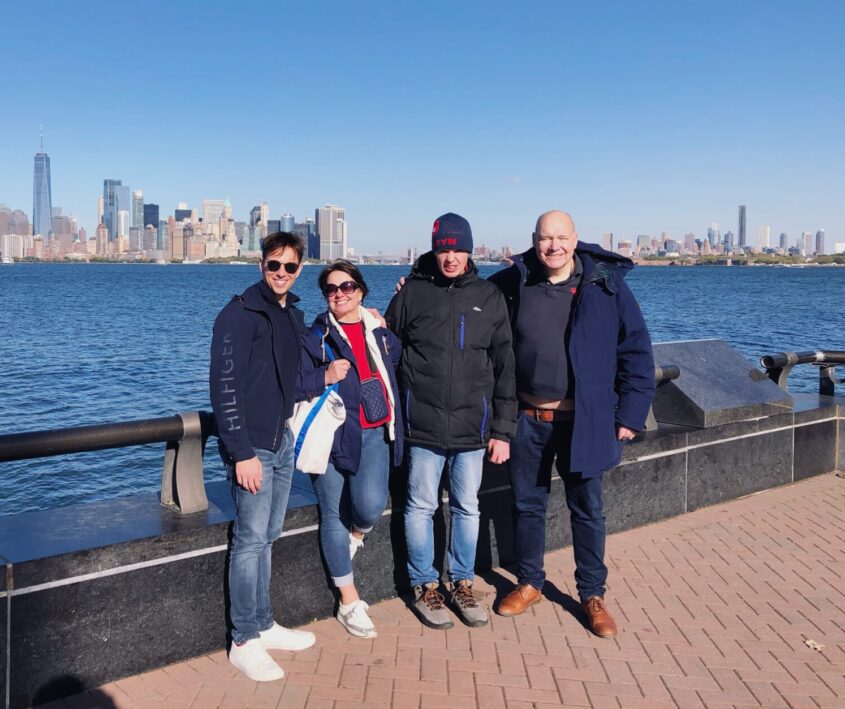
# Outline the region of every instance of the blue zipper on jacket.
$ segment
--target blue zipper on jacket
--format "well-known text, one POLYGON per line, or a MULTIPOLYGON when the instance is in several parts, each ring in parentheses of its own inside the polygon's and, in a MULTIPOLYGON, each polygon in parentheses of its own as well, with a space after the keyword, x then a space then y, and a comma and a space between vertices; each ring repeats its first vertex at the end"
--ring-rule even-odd
POLYGON ((484 443, 484 434, 488 417, 488 405, 487 400, 485 395, 483 395, 483 415, 481 425, 480 434, 481 442, 484 443))
POLYGON ((459 347, 462 352, 464 348, 465 317, 464 314, 461 314, 460 318, 459 335, 459 347))

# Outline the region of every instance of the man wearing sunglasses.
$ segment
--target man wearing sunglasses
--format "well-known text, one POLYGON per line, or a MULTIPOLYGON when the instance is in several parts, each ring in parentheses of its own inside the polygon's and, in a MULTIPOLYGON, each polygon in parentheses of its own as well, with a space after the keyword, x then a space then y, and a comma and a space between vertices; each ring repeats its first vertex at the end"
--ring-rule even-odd
POLYGON ((232 482, 235 516, 229 553, 229 582, 232 641, 229 657, 231 663, 253 681, 269 681, 284 678, 284 673, 267 650, 301 650, 315 644, 314 634, 283 628, 274 621, 269 592, 272 544, 282 532, 294 467, 292 434, 287 425, 295 400, 320 395, 326 385, 343 379, 350 365, 347 360, 333 362, 325 372, 314 369, 299 374, 301 341, 305 330, 303 313, 294 305, 299 299, 290 291, 301 271, 304 243, 297 235, 279 231, 263 239, 260 267, 262 279, 228 303, 215 320, 211 349, 210 376, 211 401, 217 426, 220 452, 232 482))
POLYGON ((516 406, 513 353, 507 307, 497 287, 480 277, 470 258, 473 246, 469 222, 461 216, 449 212, 433 222, 432 250, 419 258, 403 288, 394 296, 386 312, 387 323, 403 343, 399 382, 403 409, 409 476, 405 521, 409 577, 415 596, 412 608, 425 625, 442 630, 453 626, 439 590, 439 575, 434 566, 433 515, 440 505, 439 486, 444 466, 448 464, 451 531, 448 548, 449 586, 452 606, 464 624, 477 627, 488 623, 488 615, 472 591, 480 515, 478 501, 485 451, 492 463, 503 463, 509 458, 509 442, 515 426, 516 406))

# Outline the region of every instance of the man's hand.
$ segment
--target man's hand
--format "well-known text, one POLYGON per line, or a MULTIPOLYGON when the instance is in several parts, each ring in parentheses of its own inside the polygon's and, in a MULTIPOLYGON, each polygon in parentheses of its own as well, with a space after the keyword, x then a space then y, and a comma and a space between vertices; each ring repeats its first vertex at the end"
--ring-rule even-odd
POLYGON ((367 311, 376 318, 378 319, 382 328, 387 328, 386 322, 384 318, 378 310, 377 308, 366 308, 367 311))
POLYGON ((400 292, 402 288, 405 284, 405 277, 400 277, 400 278, 396 284, 395 288, 395 292, 398 293, 400 292))
POLYGON ((617 425, 617 440, 622 441, 633 440, 636 436, 638 433, 622 425, 617 425))
POLYGON ((345 359, 337 359, 330 363, 325 372, 325 385, 327 386, 343 380, 346 377, 351 365, 349 361, 345 359))
POLYGON ((257 456, 247 460, 235 462, 235 472, 237 483, 243 488, 253 494, 257 493, 260 490, 263 476, 261 463, 257 456))
POLYGON ((510 446, 509 442, 491 438, 488 443, 487 449, 489 461, 495 464, 500 464, 509 460, 510 454, 510 446))

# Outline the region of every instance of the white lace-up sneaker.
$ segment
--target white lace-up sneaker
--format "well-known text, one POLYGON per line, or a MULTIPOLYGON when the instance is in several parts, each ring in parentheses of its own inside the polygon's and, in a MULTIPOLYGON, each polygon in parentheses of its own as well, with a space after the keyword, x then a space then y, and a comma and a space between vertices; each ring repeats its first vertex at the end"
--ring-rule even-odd
POLYGON ((251 680, 262 682, 283 679, 285 675, 283 670, 273 659, 262 645, 260 640, 256 638, 248 641, 242 645, 232 644, 229 654, 230 663, 251 680))
POLYGON ((354 559, 355 556, 358 550, 363 547, 364 543, 363 538, 359 538, 350 532, 349 537, 350 559, 354 559))
POLYGON ((260 633, 260 637, 261 645, 267 650, 275 649, 280 650, 298 651, 306 649, 314 645, 316 641, 315 635, 312 632, 289 629, 283 627, 274 622, 273 626, 267 630, 260 633))
POLYGON ((340 603, 336 617, 339 622, 346 628, 349 633, 355 636, 365 638, 373 638, 377 637, 377 632, 367 612, 369 607, 367 603, 360 600, 346 606, 340 603))

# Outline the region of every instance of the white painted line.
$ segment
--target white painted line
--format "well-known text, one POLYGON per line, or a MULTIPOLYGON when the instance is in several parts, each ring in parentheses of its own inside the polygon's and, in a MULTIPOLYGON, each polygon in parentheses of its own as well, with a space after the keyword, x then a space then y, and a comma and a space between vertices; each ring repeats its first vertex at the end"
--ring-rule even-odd
MULTIPOLYGON (((121 566, 66 578, 9 591, 0 592, 0 598, 19 596, 69 585, 144 569, 228 550, 228 545, 226 544, 196 550, 121 566)), ((281 537, 289 537, 318 530, 318 525, 311 525, 300 529, 290 530, 282 533, 281 537)))
POLYGON ((691 450, 723 444, 729 442, 767 435, 773 433, 791 430, 800 427, 804 427, 821 423, 838 420, 837 416, 796 424, 754 432, 697 444, 694 444, 657 453, 640 456, 632 460, 621 462, 618 467, 656 459, 687 452, 691 450))

